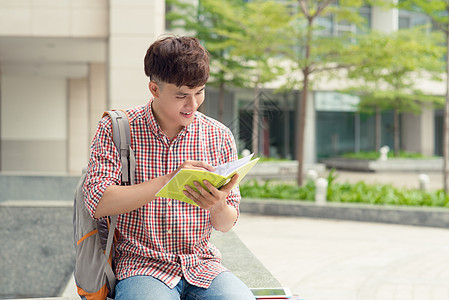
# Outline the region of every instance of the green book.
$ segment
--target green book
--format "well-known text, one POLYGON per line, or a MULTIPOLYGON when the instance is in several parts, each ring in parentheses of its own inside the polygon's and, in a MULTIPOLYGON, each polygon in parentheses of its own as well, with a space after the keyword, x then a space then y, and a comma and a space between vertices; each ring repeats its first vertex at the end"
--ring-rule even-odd
POLYGON ((207 191, 207 189, 203 183, 204 179, 208 181, 218 189, 230 181, 233 175, 237 173, 239 174, 237 181, 233 188, 242 180, 249 171, 257 162, 259 158, 251 160, 253 154, 249 155, 236 161, 226 163, 215 167, 215 171, 211 172, 206 170, 188 169, 182 169, 178 171, 172 179, 168 182, 156 193, 156 197, 161 197, 175 199, 197 206, 198 206, 195 202, 184 195, 185 186, 188 185, 197 190, 192 182, 196 181, 199 182, 207 191))

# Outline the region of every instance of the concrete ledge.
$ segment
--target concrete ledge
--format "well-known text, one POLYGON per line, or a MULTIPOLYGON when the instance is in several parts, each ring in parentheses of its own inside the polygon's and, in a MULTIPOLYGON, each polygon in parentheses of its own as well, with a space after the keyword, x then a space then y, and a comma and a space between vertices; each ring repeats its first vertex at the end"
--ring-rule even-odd
POLYGON ((13 200, 73 200, 74 192, 81 173, 77 176, 63 175, 36 175, 32 174, 26 175, 0 173, 0 201, 13 200))
POLYGON ((442 171, 443 165, 443 158, 418 159, 390 158, 386 161, 374 160, 365 160, 342 158, 331 158, 321 161, 328 168, 333 168, 345 170, 371 172, 394 171, 411 171, 415 172, 432 171, 442 171))
MULTIPOLYGON (((220 249, 223 257, 222 263, 246 284, 250 287, 275 287, 280 286, 279 282, 251 252, 242 242, 234 232, 223 233, 214 231, 212 235, 211 242, 220 249)), ((24 300, 78 300, 79 298, 76 293, 73 277, 73 275, 64 292, 63 297, 35 298, 21 299, 24 300)))
MULTIPOLYGON (((72 274, 75 262, 73 242, 73 227, 72 222, 73 210, 71 201, 19 201, 0 201, 0 235, 2 239, 0 246, 0 299, 9 299, 72 300, 79 299, 76 293, 72 274), (23 282, 27 282, 27 290, 23 288, 23 282), (44 298, 48 295, 53 297, 44 298)), ((250 251, 233 231, 224 233, 213 231, 211 242, 218 247, 222 254, 222 263, 238 277, 250 287, 273 287, 281 285, 278 281, 250 251)))
POLYGON ((252 253, 244 244, 234 232, 232 231, 225 233, 214 231, 211 238, 211 242, 219 249, 222 254, 222 264, 243 281, 247 286, 252 288, 263 287, 276 287, 280 286, 280 283, 252 253))
POLYGON ((449 228, 449 208, 411 207, 388 206, 355 204, 335 203, 327 203, 324 205, 318 205, 314 202, 290 200, 266 199, 255 199, 243 198, 240 205, 241 212, 267 215, 282 216, 311 217, 309 218, 325 218, 369 222, 378 222, 396 224, 434 227, 449 228))
POLYGON ((48 298, 30 298, 14 299, 17 300, 80 300, 80 297, 52 297, 48 298))
POLYGON ((66 206, 29 207, 24 204, 20 206, 12 206, 0 205, 0 235, 1 239, 0 248, 0 299, 8 299, 55 296, 60 296, 73 270, 75 261, 72 220, 73 216, 73 208, 66 206))

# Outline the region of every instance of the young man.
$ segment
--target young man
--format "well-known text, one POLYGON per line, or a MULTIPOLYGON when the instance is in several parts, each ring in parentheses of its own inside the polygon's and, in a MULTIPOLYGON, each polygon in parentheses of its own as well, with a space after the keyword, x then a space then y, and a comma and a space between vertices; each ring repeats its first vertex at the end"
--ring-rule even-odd
POLYGON ((218 250, 209 243, 212 228, 225 232, 231 229, 238 218, 240 197, 238 188, 230 189, 236 181, 237 176, 219 190, 205 181, 208 191, 197 185, 198 192, 186 185, 184 193, 199 205, 198 207, 172 199, 154 197, 156 193, 181 168, 213 170, 213 166, 237 159, 236 145, 230 129, 197 111, 205 96, 205 85, 209 77, 209 54, 194 37, 167 37, 154 42, 148 49, 144 59, 145 71, 150 80, 149 89, 153 97, 146 105, 128 110, 132 139, 131 145, 136 155, 135 186, 120 186, 121 166, 119 155, 112 141, 111 122, 109 118, 102 118, 91 146, 88 176, 84 188, 86 204, 93 218, 99 218, 112 215, 119 215, 117 228, 120 233, 116 255, 116 275, 118 280, 115 299, 157 299, 202 299, 241 300, 254 299, 247 286, 220 264, 221 256, 218 250))

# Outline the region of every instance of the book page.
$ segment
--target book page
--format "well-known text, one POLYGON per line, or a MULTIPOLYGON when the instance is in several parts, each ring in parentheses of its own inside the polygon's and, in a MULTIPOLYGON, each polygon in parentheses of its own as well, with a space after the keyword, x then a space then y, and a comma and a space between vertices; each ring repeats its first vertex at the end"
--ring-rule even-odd
POLYGON ((236 170, 243 165, 250 161, 254 154, 253 152, 252 154, 235 161, 225 163, 218 166, 214 167, 215 169, 214 173, 224 176, 228 176, 228 175, 236 170))
POLYGON ((255 159, 250 161, 242 165, 232 172, 225 177, 227 179, 221 184, 223 185, 229 182, 232 176, 237 173, 239 176, 236 183, 235 184, 232 188, 233 188, 239 184, 240 182, 258 161, 260 159, 258 158, 255 159))

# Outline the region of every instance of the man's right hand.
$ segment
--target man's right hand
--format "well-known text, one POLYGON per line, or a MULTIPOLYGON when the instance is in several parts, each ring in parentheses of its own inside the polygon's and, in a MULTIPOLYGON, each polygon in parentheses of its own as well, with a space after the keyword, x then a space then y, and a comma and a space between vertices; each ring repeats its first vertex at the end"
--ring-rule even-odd
POLYGON ((212 172, 216 169, 215 168, 209 164, 206 163, 202 161, 188 160, 186 160, 174 171, 170 173, 170 178, 172 178, 179 170, 184 169, 191 169, 204 170, 212 172))

